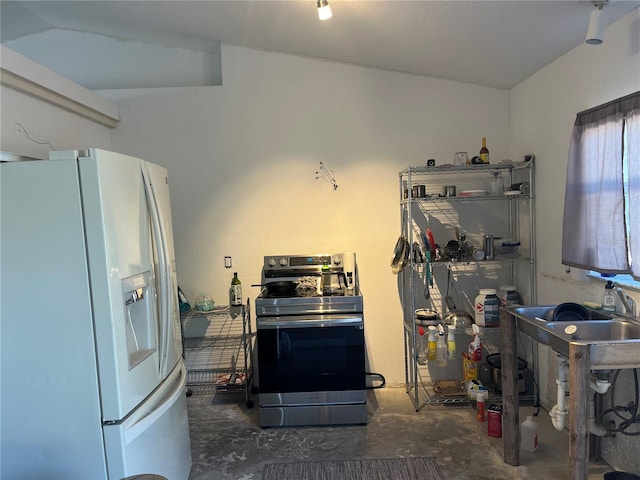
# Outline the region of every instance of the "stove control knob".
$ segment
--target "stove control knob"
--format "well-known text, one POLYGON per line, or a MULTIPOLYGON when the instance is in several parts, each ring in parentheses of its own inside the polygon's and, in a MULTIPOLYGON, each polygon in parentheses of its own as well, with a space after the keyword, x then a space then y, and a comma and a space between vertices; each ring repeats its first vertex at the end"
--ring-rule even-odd
POLYGON ((268 260, 268 266, 273 268, 274 267, 276 266, 276 262, 274 258, 268 260))
POLYGON ((338 255, 334 256, 333 256, 332 260, 335 265, 340 265, 342 261, 342 257, 338 255))
POLYGON ((286 258, 281 258, 279 261, 279 265, 282 267, 286 267, 287 266, 287 262, 286 258))

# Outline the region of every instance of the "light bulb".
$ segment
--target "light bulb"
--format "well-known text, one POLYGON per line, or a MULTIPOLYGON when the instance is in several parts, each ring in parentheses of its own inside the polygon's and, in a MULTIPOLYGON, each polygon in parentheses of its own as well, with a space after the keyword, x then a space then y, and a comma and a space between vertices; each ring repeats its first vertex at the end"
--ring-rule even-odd
POLYGON ((319 0, 317 1, 318 11, 318 15, 320 20, 326 20, 332 17, 332 12, 327 0, 319 0))

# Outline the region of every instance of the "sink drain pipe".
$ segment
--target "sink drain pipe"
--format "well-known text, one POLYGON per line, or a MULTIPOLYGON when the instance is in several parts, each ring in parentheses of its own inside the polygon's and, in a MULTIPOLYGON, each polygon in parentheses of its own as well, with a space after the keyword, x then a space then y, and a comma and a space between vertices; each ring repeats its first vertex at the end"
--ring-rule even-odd
MULTIPOLYGON (((557 388, 557 403, 552 408, 549 414, 553 425, 556 430, 560 431, 564 430, 568 413, 566 402, 566 394, 568 381, 569 365, 568 361, 564 356, 557 355, 558 365, 556 382, 557 388)), ((606 379, 602 379, 597 377, 591 377, 590 382, 590 388, 594 393, 589 395, 589 428, 591 433, 597 436, 603 436, 608 432, 605 428, 596 422, 595 414, 594 395, 606 393, 610 387, 611 383, 606 379)))
POLYGON ((557 355, 557 359, 558 363, 556 383, 557 387, 557 403, 552 408, 549 414, 553 425, 556 430, 560 431, 564 430, 568 411, 566 407, 566 400, 567 380, 569 369, 569 364, 567 359, 561 355, 557 355))

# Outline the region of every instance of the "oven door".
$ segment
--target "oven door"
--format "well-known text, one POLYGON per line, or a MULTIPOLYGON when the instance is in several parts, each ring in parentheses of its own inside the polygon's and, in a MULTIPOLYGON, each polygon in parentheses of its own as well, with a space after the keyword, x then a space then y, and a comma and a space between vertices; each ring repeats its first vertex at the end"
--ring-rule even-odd
POLYGON ((349 403, 353 401, 353 393, 357 392, 356 397, 362 398, 366 389, 365 370, 365 351, 363 315, 355 314, 308 315, 277 317, 257 317, 257 326, 258 362, 261 403, 295 404, 324 403, 349 403), (307 392, 315 392, 312 396, 307 392))

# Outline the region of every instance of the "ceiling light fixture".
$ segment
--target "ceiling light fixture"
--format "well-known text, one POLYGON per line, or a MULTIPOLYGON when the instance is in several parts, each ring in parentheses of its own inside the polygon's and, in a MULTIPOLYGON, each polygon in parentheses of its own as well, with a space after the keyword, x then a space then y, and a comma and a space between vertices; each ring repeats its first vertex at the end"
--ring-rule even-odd
POLYGON ((597 9, 592 11, 585 42, 590 45, 599 45, 603 43, 606 26, 606 15, 603 9, 604 5, 608 3, 608 0, 600 0, 592 2, 597 9))
POLYGON ((332 12, 327 0, 317 0, 318 14, 320 20, 326 20, 331 18, 332 16, 332 12))

